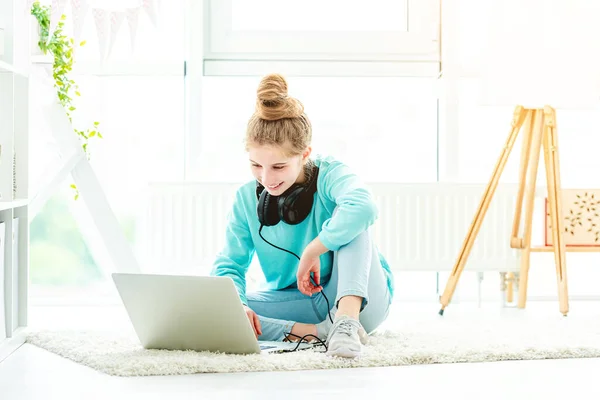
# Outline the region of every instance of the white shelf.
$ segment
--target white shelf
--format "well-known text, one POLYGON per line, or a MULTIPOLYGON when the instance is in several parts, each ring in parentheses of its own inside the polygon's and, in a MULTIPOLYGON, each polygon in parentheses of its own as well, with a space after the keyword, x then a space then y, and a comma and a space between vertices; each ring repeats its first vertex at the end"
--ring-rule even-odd
POLYGON ((53 57, 49 54, 37 54, 31 56, 31 63, 34 64, 52 64, 53 62, 53 57))
POLYGON ((0 199, 0 211, 2 211, 16 208, 20 207, 25 206, 28 204, 28 199, 14 199, 16 200, 8 201, 1 201, 0 199))
POLYGON ((0 55, 1 57, 4 53, 4 40, 5 42, 4 29, 2 28, 0 28, 0 55))
POLYGON ((0 72, 11 72, 20 75, 24 76, 28 76, 28 71, 24 69, 15 67, 15 66, 10 63, 6 62, 7 61, 0 60, 0 72))
POLYGON ((28 329, 21 327, 14 332, 12 337, 4 339, 0 339, 0 363, 16 350, 22 345, 26 342, 28 329))
POLYGON ((0 161, 0 222, 2 226, 2 246, 0 246, 0 288, 0 309, 2 310, 0 327, 4 327, 0 333, 0 361, 8 356, 25 341, 24 330, 27 326, 29 259, 29 177, 29 151, 30 63, 28 50, 30 41, 29 31, 32 18, 29 14, 23 12, 19 0, 0 0, 0 15, 11 18, 0 18, 3 24, 0 41, 3 51, 0 55, 0 144, 1 148, 0 161))
POLYGON ((28 76, 28 72, 26 69, 17 67, 12 63, 6 60, 7 59, 2 59, 5 54, 5 30, 2 28, 0 28, 0 73, 10 72, 24 76, 28 76))

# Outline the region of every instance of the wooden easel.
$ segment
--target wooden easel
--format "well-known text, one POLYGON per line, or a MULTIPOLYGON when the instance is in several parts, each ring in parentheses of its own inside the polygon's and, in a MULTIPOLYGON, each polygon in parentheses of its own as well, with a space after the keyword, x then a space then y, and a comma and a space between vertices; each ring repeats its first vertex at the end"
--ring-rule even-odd
POLYGON ((526 303, 528 275, 530 263, 533 209, 540 152, 543 145, 545 167, 547 179, 548 199, 554 247, 537 248, 532 251, 554 251, 555 258, 560 312, 566 316, 569 307, 568 300, 567 282, 563 220, 560 195, 561 188, 556 125, 556 113, 553 107, 546 106, 542 109, 517 106, 514 111, 511 131, 495 168, 491 179, 487 186, 476 213, 440 300, 442 306, 439 312, 441 316, 450 301, 498 184, 517 137, 523 126, 523 142, 521 154, 517 200, 510 242, 512 248, 521 249, 522 253, 520 271, 518 308, 524 308, 526 303), (523 203, 525 199, 524 230, 523 237, 518 237, 523 203))

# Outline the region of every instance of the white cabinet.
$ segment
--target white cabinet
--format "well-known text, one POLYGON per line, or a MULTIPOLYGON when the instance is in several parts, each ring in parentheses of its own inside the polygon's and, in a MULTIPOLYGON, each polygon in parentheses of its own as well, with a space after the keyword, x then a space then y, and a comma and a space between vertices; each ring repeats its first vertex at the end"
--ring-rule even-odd
POLYGON ((25 340, 23 332, 27 324, 27 300, 29 257, 28 177, 29 97, 29 80, 28 75, 29 55, 21 49, 29 44, 29 26, 32 19, 23 11, 22 2, 14 0, 2 0, 0 6, 0 202, 0 361, 25 340))
MULTIPOLYGON (((0 281, 4 282, 8 282, 8 279, 6 279, 5 272, 5 244, 6 235, 5 234, 6 224, 0 221, 0 281)), ((7 316, 5 307, 0 307, 0 340, 3 340, 7 338, 7 316)), ((6 295, 4 285, 0 285, 0 298, 2 302, 6 299, 6 295)))

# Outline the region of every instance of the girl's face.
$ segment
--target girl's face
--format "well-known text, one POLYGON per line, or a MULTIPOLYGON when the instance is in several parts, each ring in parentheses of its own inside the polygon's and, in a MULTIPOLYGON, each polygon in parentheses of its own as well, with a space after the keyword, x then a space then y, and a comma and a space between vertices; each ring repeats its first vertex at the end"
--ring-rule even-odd
POLYGON ((268 192, 273 196, 278 196, 283 193, 295 183, 302 183, 304 179, 303 167, 305 162, 310 154, 310 148, 307 148, 303 154, 289 157, 282 148, 270 145, 255 146, 250 147, 248 151, 252 173, 256 180, 263 185, 268 192))

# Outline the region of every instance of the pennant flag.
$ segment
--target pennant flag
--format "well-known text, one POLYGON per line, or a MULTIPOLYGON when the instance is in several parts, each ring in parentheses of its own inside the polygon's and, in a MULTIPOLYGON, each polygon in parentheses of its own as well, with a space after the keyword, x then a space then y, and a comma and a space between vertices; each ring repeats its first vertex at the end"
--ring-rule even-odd
POLYGON ((100 54, 100 59, 102 63, 106 56, 107 46, 109 35, 110 24, 108 12, 106 10, 93 8, 92 13, 95 22, 96 30, 98 41, 98 46, 100 54))
POLYGON ((108 57, 112 52, 112 50, 117 38, 118 32, 120 28, 125 17, 125 12, 118 11, 114 11, 110 13, 110 40, 109 44, 108 57))
POLYGON ((33 4, 34 2, 39 0, 24 0, 24 14, 26 15, 30 15, 33 4))
POLYGON ((52 37, 55 30, 59 23, 60 19, 64 12, 67 2, 67 0, 52 0, 50 16, 50 22, 48 40, 52 37))
POLYGON ((135 46, 135 40, 137 31, 140 9, 141 8, 131 8, 126 11, 126 16, 129 28, 130 34, 131 46, 131 50, 133 53, 135 46))
POLYGON ((77 48, 79 45, 83 29, 84 23, 85 18, 89 10, 90 6, 87 0, 71 0, 71 4, 73 28, 73 37, 75 44, 74 48, 77 48))
POLYGON ((158 0, 143 0, 142 2, 142 6, 150 18, 154 26, 157 27, 158 25, 158 15, 159 11, 158 6, 159 8, 158 0))

